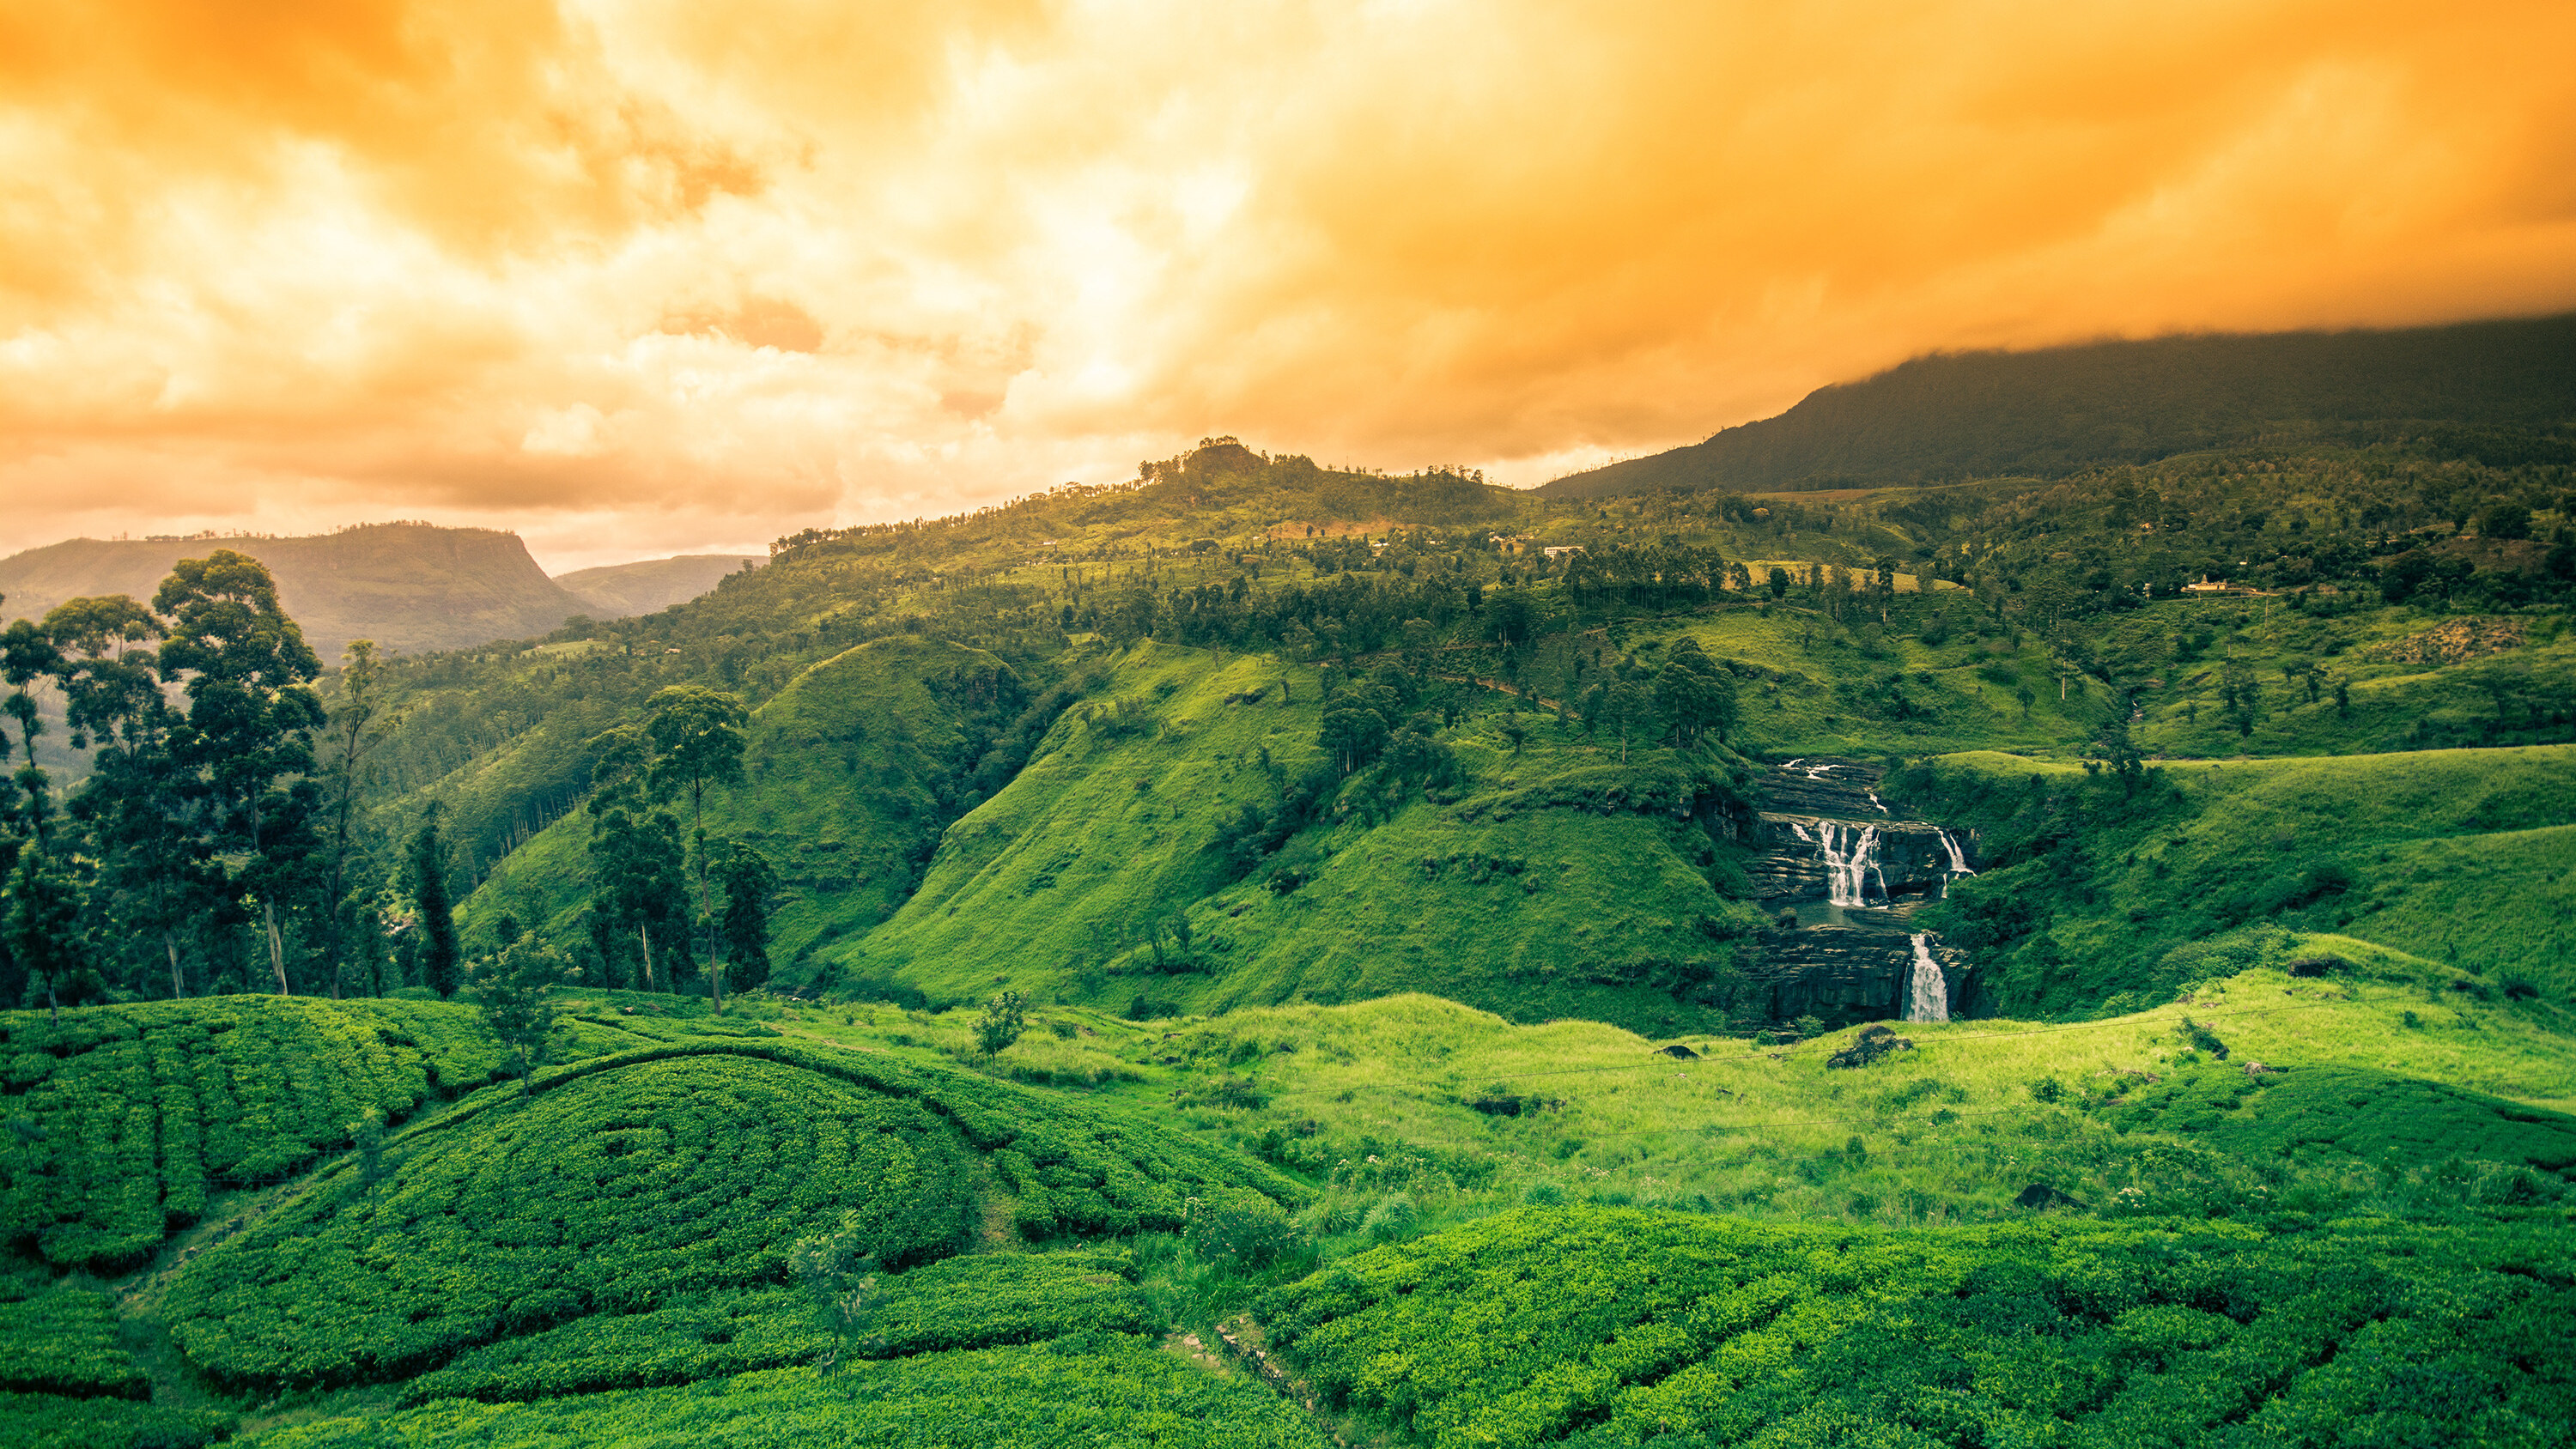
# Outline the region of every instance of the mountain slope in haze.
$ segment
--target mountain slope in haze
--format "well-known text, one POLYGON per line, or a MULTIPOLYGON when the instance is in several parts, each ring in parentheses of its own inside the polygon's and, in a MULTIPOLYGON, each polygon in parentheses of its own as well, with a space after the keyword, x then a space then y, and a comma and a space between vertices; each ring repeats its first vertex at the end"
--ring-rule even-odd
POLYGON ((1728 428, 1700 443, 1560 478, 1536 490, 1544 497, 1578 499, 1669 489, 1725 488, 1740 491, 1918 483, 1979 476, 2057 476, 2100 463, 2135 463, 2215 447, 2416 438, 2495 466, 2576 461, 2576 316, 2389 331, 2185 336, 2095 343, 2033 351, 1942 354, 1918 358, 1865 380, 1821 388, 1780 416, 1728 428))
POLYGON ((261 560, 277 579, 281 601, 325 665, 336 662, 351 638, 372 638, 383 649, 417 653, 547 632, 584 608, 584 601, 546 578, 515 533, 394 522, 362 526, 327 535, 297 538, 74 539, 0 559, 0 616, 37 618, 71 598, 124 594, 148 602, 176 561, 227 548, 261 560))
POLYGON ((593 618, 610 619, 653 613, 699 596, 715 588, 724 576, 768 562, 764 556, 692 554, 573 571, 555 577, 553 581, 591 607, 586 610, 593 618))

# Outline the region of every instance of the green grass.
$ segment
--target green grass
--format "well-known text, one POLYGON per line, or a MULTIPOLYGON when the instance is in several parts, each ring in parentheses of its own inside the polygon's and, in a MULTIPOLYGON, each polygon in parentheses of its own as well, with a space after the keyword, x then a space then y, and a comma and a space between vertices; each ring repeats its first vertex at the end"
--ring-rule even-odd
POLYGON ((1891 781, 1906 802, 1937 820, 1978 830, 1981 854, 2005 864, 1961 885, 1925 918, 1976 959, 1978 1011, 2022 1015, 2132 1006, 2160 999, 2206 969, 2196 942, 2253 921, 2342 933, 2486 975, 2488 991, 2516 984, 2563 1004, 2576 998, 2576 878, 2569 875, 2570 834, 2562 824, 2576 805, 2576 746, 2534 746, 2370 756, 2167 763, 2135 783, 2058 764, 1989 753, 1941 756, 1891 781))

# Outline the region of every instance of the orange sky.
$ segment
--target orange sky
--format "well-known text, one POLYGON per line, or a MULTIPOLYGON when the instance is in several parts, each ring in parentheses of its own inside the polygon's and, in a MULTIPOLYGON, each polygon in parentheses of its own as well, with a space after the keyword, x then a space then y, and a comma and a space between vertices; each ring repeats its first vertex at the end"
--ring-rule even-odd
POLYGON ((1335 463, 1475 463, 1514 483, 1688 440, 1922 351, 2188 329, 2401 323, 2576 307, 2576 5, 2542 4, 1619 3, 933 3, 291 0, 0 1, 0 553, 83 532, 308 529, 393 516, 517 528, 549 567, 759 544, 797 527, 947 511, 1068 479, 1107 481, 1212 431, 1335 463))

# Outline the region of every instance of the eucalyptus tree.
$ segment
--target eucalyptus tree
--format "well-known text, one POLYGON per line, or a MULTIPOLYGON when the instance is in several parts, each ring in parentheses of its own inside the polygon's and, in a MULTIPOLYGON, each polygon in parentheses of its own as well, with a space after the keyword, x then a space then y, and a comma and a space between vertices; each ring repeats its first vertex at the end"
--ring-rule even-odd
POLYGON ((712 902, 709 845, 703 819, 704 792, 710 785, 742 783, 747 713, 738 697, 698 686, 686 685, 663 688, 647 702, 651 714, 643 732, 650 749, 648 785, 656 799, 668 799, 684 791, 690 803, 699 901, 699 921, 710 936, 704 953, 710 996, 716 1011, 722 1014, 722 963, 712 936, 717 924, 712 902))
POLYGON ((313 818, 319 808, 310 735, 326 721, 323 708, 311 685, 321 667, 298 627, 280 605, 274 581, 263 563, 231 550, 217 550, 204 559, 181 559, 156 594, 151 608, 172 622, 159 656, 163 679, 182 679, 189 704, 184 721, 169 736, 173 756, 203 779, 213 806, 209 819, 220 854, 241 860, 232 877, 236 895, 258 901, 278 991, 291 994, 280 921, 281 901, 291 907, 310 895, 319 849, 313 818))

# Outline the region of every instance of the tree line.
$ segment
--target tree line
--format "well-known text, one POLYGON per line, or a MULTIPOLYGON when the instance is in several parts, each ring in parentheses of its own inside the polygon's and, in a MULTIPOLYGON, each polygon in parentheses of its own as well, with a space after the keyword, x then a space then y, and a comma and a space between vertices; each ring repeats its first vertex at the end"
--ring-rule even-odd
MULTIPOLYGON (((484 953, 469 959, 453 916, 450 855, 435 801, 398 839, 387 839, 369 789, 394 722, 386 709, 386 664, 366 639, 351 643, 328 703, 315 686, 324 672, 262 563, 227 549, 179 562, 148 603, 124 596, 75 599, 0 632, 0 768, 0 1008, 253 991, 342 995, 532 995, 577 969, 513 920, 499 921, 484 953), (40 753, 51 726, 39 693, 58 693, 68 748, 87 753, 87 774, 60 792, 40 753)), ((680 684, 653 694, 641 722, 616 724, 591 741, 593 914, 606 945, 586 984, 665 990, 756 986, 767 977, 767 914, 776 876, 754 849, 709 835, 703 823, 706 791, 740 780, 746 712, 736 695, 680 684)))

